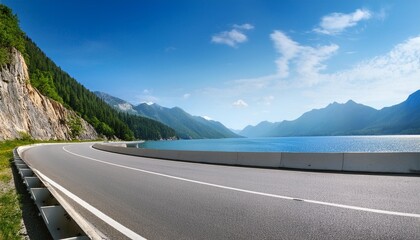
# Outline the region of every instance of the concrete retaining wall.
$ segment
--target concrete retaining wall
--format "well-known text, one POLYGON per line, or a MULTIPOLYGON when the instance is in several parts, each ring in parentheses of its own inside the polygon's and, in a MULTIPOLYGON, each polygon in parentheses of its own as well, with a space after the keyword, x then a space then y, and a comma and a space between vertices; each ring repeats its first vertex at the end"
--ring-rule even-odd
POLYGON ((420 153, 291 153, 269 152, 226 152, 204 151, 191 151, 163 150, 132 148, 128 148, 108 145, 106 144, 96 144, 92 146, 97 149, 111 152, 144 157, 184 161, 206 163, 255 167, 282 168, 320 170, 346 171, 369 172, 396 173, 415 173, 420 174, 420 153))
POLYGON ((280 167, 289 168, 303 169, 324 170, 332 170, 341 171, 343 164, 343 153, 283 153, 282 155, 280 167))
POLYGON ((343 166, 343 171, 358 171, 381 172, 386 172, 409 173, 420 173, 420 153, 344 153, 343 166))
POLYGON ((242 166, 267 167, 272 168, 279 168, 281 165, 282 153, 266 152, 238 152, 237 155, 237 160, 236 164, 242 166))

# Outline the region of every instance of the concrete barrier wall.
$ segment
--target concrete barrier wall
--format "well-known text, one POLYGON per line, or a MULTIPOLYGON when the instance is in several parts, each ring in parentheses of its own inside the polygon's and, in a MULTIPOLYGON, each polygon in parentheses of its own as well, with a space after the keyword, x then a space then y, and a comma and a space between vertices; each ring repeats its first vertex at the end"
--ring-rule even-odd
POLYGON ((223 152, 203 151, 177 151, 178 155, 176 160, 184 160, 194 162, 212 163, 217 164, 236 165, 237 161, 237 153, 235 152, 223 152))
POLYGON ((332 170, 341 171, 343 164, 343 153, 283 153, 281 161, 281 167, 288 168, 306 169, 321 170, 332 170))
POLYGON ((344 153, 343 171, 357 171, 380 172, 386 172, 409 173, 420 173, 420 153, 344 153))
POLYGON ((278 152, 279 153, 271 152, 238 152, 237 155, 237 165, 246 166, 262 167, 279 168, 281 163, 282 153, 278 152))
POLYGON ((269 152, 229 152, 195 151, 162 150, 133 148, 127 148, 102 144, 95 144, 93 148, 111 152, 144 157, 175 160, 194 162, 256 167, 281 168, 319 170, 347 171, 368 172, 397 173, 420 173, 420 153, 291 153, 269 152))

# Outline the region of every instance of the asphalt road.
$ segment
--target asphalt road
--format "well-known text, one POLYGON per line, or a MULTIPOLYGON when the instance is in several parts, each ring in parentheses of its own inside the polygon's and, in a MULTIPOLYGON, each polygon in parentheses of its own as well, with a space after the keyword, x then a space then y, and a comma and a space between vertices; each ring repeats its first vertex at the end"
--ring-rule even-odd
MULTIPOLYGON (((82 144, 63 144, 34 147, 24 152, 23 157, 27 163, 50 179, 92 206, 123 227, 147 239, 420 239, 420 177, 406 176, 330 173, 222 166, 162 160, 121 155, 92 149, 89 143, 82 144)), ((127 231, 118 230, 108 222, 101 220, 70 197, 64 196, 84 217, 111 239, 121 239, 128 238, 127 231)))

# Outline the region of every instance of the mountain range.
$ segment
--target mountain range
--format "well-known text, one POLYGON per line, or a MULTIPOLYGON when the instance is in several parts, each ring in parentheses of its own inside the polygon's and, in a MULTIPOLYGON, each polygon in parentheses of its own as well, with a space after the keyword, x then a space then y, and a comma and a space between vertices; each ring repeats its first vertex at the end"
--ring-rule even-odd
POLYGON ((255 126, 248 126, 238 133, 243 136, 250 137, 270 137, 293 136, 310 136, 333 135, 375 135, 398 134, 420 134, 420 90, 410 95, 405 101, 399 104, 379 110, 355 102, 351 100, 343 104, 340 104, 335 102, 322 109, 315 109, 305 113, 300 117, 293 121, 271 122, 264 121, 255 126))
POLYGON ((241 137, 234 133, 219 122, 207 119, 197 116, 193 116, 182 109, 178 107, 168 108, 161 106, 155 103, 153 104, 142 103, 135 106, 121 99, 105 93, 96 91, 95 94, 111 106, 120 111, 149 118, 161 122, 174 129, 180 138, 189 139, 212 138, 226 138, 241 137))

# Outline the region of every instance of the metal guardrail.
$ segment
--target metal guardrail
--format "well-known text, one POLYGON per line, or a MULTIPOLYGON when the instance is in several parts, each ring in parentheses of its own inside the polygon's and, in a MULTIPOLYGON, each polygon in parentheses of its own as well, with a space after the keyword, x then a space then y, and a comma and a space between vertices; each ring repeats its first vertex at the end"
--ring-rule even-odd
POLYGON ((82 229, 70 215, 46 186, 43 181, 25 162, 19 155, 16 147, 13 152, 14 158, 14 163, 25 185, 40 213, 53 239, 72 240, 85 240, 90 239, 82 229))

